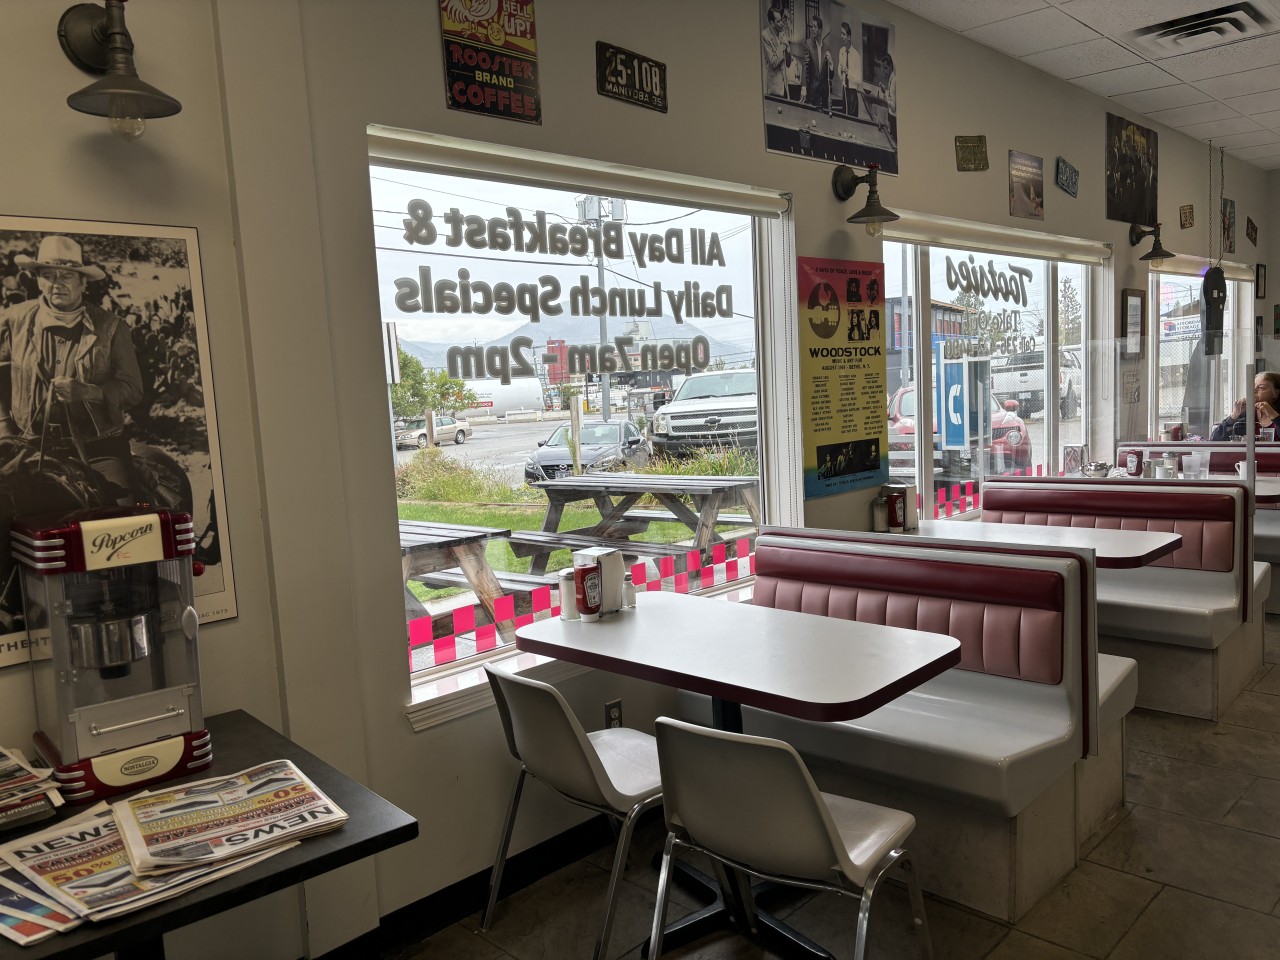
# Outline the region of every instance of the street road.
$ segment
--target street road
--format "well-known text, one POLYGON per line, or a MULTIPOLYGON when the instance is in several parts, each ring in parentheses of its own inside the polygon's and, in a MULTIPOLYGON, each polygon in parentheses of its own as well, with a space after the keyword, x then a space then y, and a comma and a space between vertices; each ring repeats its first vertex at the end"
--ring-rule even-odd
MULTIPOLYGON (((473 465, 491 467, 509 478, 514 487, 523 484, 523 465, 530 453, 537 448, 538 441, 547 439, 559 423, 568 417, 568 413, 544 415, 543 421, 515 421, 507 423, 492 421, 472 421, 473 435, 463 445, 456 445, 448 439, 439 448, 447 457, 473 465)), ((397 466, 407 463, 418 453, 417 448, 396 449, 395 460, 397 466)))

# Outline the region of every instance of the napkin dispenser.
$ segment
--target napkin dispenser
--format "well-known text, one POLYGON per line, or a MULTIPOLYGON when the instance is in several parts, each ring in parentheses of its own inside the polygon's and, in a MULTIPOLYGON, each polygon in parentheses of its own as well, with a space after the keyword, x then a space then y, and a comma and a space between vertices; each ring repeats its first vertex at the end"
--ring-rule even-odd
POLYGON ((575 551, 575 555, 585 555, 593 557, 600 566, 602 594, 601 616, 618 611, 623 605, 623 598, 625 567, 622 553, 618 549, 607 547, 592 547, 575 551))

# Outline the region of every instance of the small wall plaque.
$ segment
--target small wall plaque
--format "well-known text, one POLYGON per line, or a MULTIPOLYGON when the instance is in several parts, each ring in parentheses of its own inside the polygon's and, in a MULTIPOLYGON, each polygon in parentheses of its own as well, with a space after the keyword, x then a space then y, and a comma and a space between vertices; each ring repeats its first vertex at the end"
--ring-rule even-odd
POLYGON ((601 95, 618 99, 664 113, 668 110, 666 74, 666 64, 632 51, 609 44, 597 41, 596 45, 597 61, 597 92, 601 95))
POLYGON ((1257 242, 1257 226, 1253 220, 1247 217, 1246 220, 1246 236, 1250 243, 1256 246, 1257 242))
POLYGON ((986 138, 984 134, 975 136, 955 136, 955 142, 956 160, 957 170, 962 172, 975 171, 985 171, 989 169, 986 138))
POLYGON ((1180 225, 1180 229, 1187 229, 1194 226, 1194 204, 1188 204, 1179 207, 1180 225))
POLYGON ((1057 186, 1074 198, 1078 193, 1079 171, 1063 157, 1059 156, 1056 161, 1055 179, 1057 186))

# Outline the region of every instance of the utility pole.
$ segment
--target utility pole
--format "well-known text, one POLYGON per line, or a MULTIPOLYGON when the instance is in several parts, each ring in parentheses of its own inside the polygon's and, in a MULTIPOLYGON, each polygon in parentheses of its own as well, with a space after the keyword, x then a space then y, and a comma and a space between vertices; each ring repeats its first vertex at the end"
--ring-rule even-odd
MULTIPOLYGON (((589 196, 578 199, 579 220, 594 223, 598 230, 603 231, 604 220, 625 221, 625 200, 596 196, 589 196)), ((603 370, 603 363, 598 363, 597 375, 600 388, 602 419, 607 422, 611 416, 611 386, 609 374, 603 370)), ((605 309, 599 319, 599 342, 602 347, 609 344, 607 324, 608 311, 606 298, 605 309)), ((604 257, 602 253, 597 259, 599 287, 603 292, 606 288, 604 257)))

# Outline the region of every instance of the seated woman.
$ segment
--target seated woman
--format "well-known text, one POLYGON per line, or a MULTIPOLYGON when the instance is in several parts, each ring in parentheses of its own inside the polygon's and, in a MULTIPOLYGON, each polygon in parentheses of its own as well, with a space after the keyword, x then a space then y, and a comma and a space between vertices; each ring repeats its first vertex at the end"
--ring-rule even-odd
MULTIPOLYGON (((1255 419, 1257 427, 1272 427, 1280 417, 1280 373, 1272 371, 1260 373, 1255 377, 1254 390, 1255 419)), ((1234 436, 1242 436, 1245 429, 1245 419, 1247 399, 1242 398, 1235 401, 1232 413, 1214 426, 1209 439, 1213 441, 1229 440, 1234 436)))

